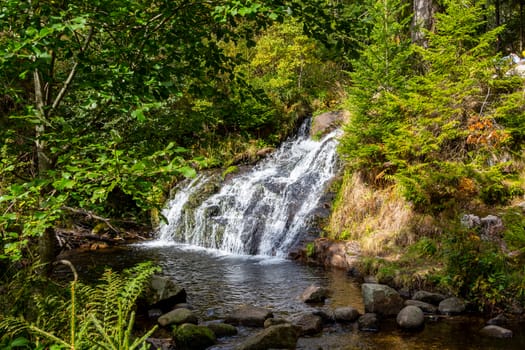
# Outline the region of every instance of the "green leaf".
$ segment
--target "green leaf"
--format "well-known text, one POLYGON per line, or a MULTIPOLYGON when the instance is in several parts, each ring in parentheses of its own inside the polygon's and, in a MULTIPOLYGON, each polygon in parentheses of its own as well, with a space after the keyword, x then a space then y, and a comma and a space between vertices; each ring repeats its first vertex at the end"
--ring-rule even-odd
POLYGON ((188 178, 192 178, 196 176, 196 170, 188 166, 184 166, 178 169, 178 171, 184 176, 188 178))

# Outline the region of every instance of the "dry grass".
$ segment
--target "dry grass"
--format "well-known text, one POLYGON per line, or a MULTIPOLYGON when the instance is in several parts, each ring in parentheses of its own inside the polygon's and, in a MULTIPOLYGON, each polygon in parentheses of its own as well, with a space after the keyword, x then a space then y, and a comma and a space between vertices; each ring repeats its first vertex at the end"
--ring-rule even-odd
POLYGON ((360 242, 362 252, 366 255, 383 256, 392 252, 393 248, 399 246, 407 246, 415 242, 415 234, 416 221, 422 224, 421 229, 425 230, 425 226, 429 225, 424 218, 418 217, 412 209, 411 205, 400 196, 395 186, 382 189, 373 188, 365 183, 359 174, 345 174, 340 193, 326 229, 332 238, 346 240, 355 240, 360 242))

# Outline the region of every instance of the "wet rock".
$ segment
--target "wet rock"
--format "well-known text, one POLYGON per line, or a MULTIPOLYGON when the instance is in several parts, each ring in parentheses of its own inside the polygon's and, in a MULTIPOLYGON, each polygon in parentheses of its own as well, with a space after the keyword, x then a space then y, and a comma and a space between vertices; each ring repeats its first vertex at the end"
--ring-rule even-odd
POLYGON ((215 344, 216 340, 215 336, 212 330, 207 327, 203 326, 199 326, 192 324, 184 324, 174 329, 174 339, 176 346, 177 350, 203 350, 215 344))
POLYGON ((249 305, 244 305, 234 310, 231 314, 226 317, 225 322, 229 324, 236 325, 251 327, 263 327, 266 319, 272 317, 272 314, 269 310, 262 308, 249 305))
POLYGON ((377 278, 374 276, 368 275, 370 276, 365 276, 364 279, 364 283, 378 284, 379 283, 377 278))
POLYGON ((302 302, 309 303, 322 303, 328 297, 329 291, 327 288, 322 287, 314 285, 311 285, 304 291, 300 298, 302 302))
POLYGON ((310 135, 313 137, 318 137, 328 133, 336 128, 340 126, 349 118, 350 114, 347 110, 341 110, 339 111, 332 111, 324 113, 314 117, 310 131, 310 135))
POLYGON ((157 321, 160 325, 164 327, 170 325, 178 325, 187 323, 196 324, 198 323, 198 319, 193 313, 193 312, 188 309, 180 308, 181 309, 176 309, 169 312, 159 317, 157 321))
POLYGON ((365 314, 361 316, 358 320, 358 329, 362 331, 369 332, 378 332, 379 330, 379 322, 376 314, 374 313, 365 313, 365 314))
POLYGON ((403 306, 403 300, 397 291, 387 285, 377 284, 365 283, 361 286, 365 310, 368 313, 376 313, 385 316, 390 316, 397 315, 403 306))
POLYGON ((264 321, 264 328, 268 328, 272 326, 284 324, 289 324, 290 322, 284 319, 278 318, 269 318, 264 321))
POLYGON ((214 333, 214 334, 216 338, 220 338, 223 337, 236 335, 238 332, 237 328, 229 324, 224 323, 220 322, 212 322, 205 325, 214 333))
POLYGON ((405 306, 415 306, 419 308, 426 314, 436 314, 438 310, 438 308, 434 305, 417 300, 406 300, 405 302, 405 306))
POLYGON ((173 309, 173 306, 179 303, 186 303, 186 293, 185 289, 178 285, 168 278, 163 276, 153 276, 148 287, 146 289, 144 295, 144 302, 149 305, 149 309, 160 309, 164 312, 167 312, 173 309))
POLYGON ((503 314, 500 314, 495 317, 487 321, 487 324, 490 325, 496 325, 500 326, 505 325, 509 323, 509 319, 503 314))
POLYGON ((511 330, 495 325, 488 325, 481 329, 480 332, 483 335, 488 337, 499 338, 510 338, 513 336, 513 332, 511 330))
POLYGON ((334 312, 334 317, 337 322, 353 322, 357 320, 359 318, 360 314, 358 310, 353 307, 349 306, 350 307, 340 307, 335 309, 334 312))
POLYGON ((452 297, 446 299, 439 303, 438 309, 441 314, 452 315, 460 314, 464 312, 466 308, 466 304, 465 303, 462 299, 456 297, 452 297))
POLYGON ((235 348, 237 350, 256 350, 279 349, 295 349, 299 335, 297 328, 289 324, 282 324, 269 327, 247 339, 235 348))
POLYGON ((148 338, 146 341, 147 346, 146 349, 151 350, 175 350, 175 347, 173 343, 172 345, 172 339, 170 338, 165 339, 159 338, 148 338))
POLYGON ((298 315, 292 319, 292 324, 297 327, 300 331, 300 335, 313 335, 321 332, 323 327, 323 321, 321 317, 313 314, 307 314, 298 315))
POLYGON ((317 316, 320 316, 323 321, 323 323, 333 323, 335 320, 333 311, 329 310, 319 309, 314 311, 311 313, 317 316))
POLYGON ((412 296, 412 300, 415 300, 435 305, 437 305, 446 298, 445 295, 438 293, 434 293, 426 291, 418 291, 412 296))
POLYGON ((422 328, 424 324, 424 316, 423 312, 418 306, 408 305, 401 310, 396 317, 396 321, 399 327, 409 330, 413 330, 422 328))

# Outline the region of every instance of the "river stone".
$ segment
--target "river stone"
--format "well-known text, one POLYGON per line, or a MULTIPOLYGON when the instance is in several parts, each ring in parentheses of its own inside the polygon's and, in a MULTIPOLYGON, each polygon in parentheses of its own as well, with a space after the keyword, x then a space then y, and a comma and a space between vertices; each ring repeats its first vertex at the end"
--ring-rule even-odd
POLYGON ((426 291, 418 291, 412 296, 412 300, 415 300, 427 303, 434 305, 437 305, 446 298, 443 294, 438 293, 434 293, 426 291))
POLYGON ((290 324, 283 324, 269 327, 250 337, 234 349, 239 350, 256 350, 279 349, 295 349, 299 335, 297 328, 290 324))
POLYGON ((489 325, 496 325, 500 326, 505 325, 509 323, 509 319, 503 314, 500 314, 493 318, 487 321, 488 326, 489 325))
POLYGON ((347 307, 340 307, 335 309, 334 312, 334 317, 337 322, 353 322, 357 320, 359 318, 360 314, 358 310, 353 307, 349 306, 347 307))
POLYGON ((482 335, 495 338, 510 338, 513 336, 513 332, 511 330, 495 325, 488 325, 481 329, 480 332, 482 335))
POLYGON ((272 326, 284 324, 289 324, 290 322, 284 319, 278 318, 269 318, 264 321, 264 328, 268 328, 272 326))
POLYGON ((358 318, 358 329, 362 331, 371 332, 378 332, 379 330, 379 322, 376 314, 374 313, 366 313, 358 318))
POLYGON ((311 285, 304 291, 300 298, 302 302, 309 303, 322 303, 328 296, 329 292, 327 288, 322 287, 314 285, 311 285))
POLYGON ((403 300, 397 291, 386 285, 365 283, 361 286, 365 310, 368 313, 376 313, 385 316, 390 316, 397 315, 403 306, 403 300))
POLYGON ((297 316, 292 319, 292 324, 296 326, 300 331, 301 335, 313 335, 321 332, 323 327, 323 321, 321 317, 310 313, 306 313, 297 316))
POLYGON ((418 306, 408 305, 403 308, 398 314, 396 318, 397 323, 401 328, 409 330, 420 329, 424 324, 424 316, 423 312, 418 306))
POLYGON ((220 322, 215 322, 207 324, 206 323, 206 328, 207 327, 214 333, 217 338, 236 335, 238 332, 237 328, 229 324, 224 323, 220 322))
POLYGON ((178 325, 188 323, 195 324, 199 323, 197 317, 189 309, 179 308, 181 309, 176 309, 169 312, 159 317, 157 321, 160 325, 164 327, 170 325, 178 325))
POLYGON ((438 309, 441 314, 452 315, 459 314, 464 312, 466 308, 466 304, 465 303, 462 299, 456 297, 452 297, 446 299, 439 303, 439 305, 438 309))
POLYGON ((209 347, 215 344, 216 338, 212 330, 207 327, 203 326, 199 326, 192 324, 184 324, 174 329, 174 339, 176 346, 176 350, 204 350, 209 347))
POLYGON ((406 300, 405 302, 405 306, 415 306, 419 308, 426 314, 436 314, 438 310, 438 308, 434 305, 417 300, 406 300))
POLYGON ((314 117, 310 130, 310 135, 313 137, 319 137, 330 132, 336 128, 340 126, 349 118, 350 114, 347 110, 341 110, 339 111, 332 111, 324 113, 314 117))
POLYGON ((149 305, 149 309, 161 309, 164 313, 172 310, 174 305, 181 303, 186 303, 186 293, 185 289, 175 283, 167 277, 154 275, 151 279, 149 284, 144 293, 144 298, 147 305, 149 305))
POLYGON ((251 327, 264 327, 265 320, 273 316, 269 310, 262 308, 249 305, 243 305, 234 310, 231 314, 226 317, 225 322, 229 324, 236 325, 251 327))

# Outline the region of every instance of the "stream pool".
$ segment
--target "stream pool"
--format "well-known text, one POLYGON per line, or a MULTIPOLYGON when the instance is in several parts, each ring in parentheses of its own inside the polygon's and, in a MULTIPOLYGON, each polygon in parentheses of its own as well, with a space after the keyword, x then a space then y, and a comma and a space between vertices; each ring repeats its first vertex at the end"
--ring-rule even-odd
MULTIPOLYGON (((60 257, 69 260, 75 265, 82 280, 95 280, 106 266, 118 270, 131 266, 136 263, 149 260, 162 267, 162 273, 185 287, 188 295, 188 302, 195 307, 195 311, 201 320, 219 319, 240 304, 251 304, 271 309, 276 316, 286 317, 313 309, 297 299, 309 285, 316 283, 328 287, 333 292, 323 307, 330 310, 340 306, 354 306, 363 313, 363 306, 359 284, 340 270, 327 270, 302 265, 285 259, 251 256, 238 256, 186 245, 167 245, 144 244, 97 251, 72 251, 60 257)), ((424 329, 416 333, 408 333, 398 330, 394 320, 384 321, 380 333, 362 333, 352 325, 328 325, 320 336, 300 338, 297 349, 314 350, 386 349, 393 350, 437 349, 442 350, 451 349, 466 350, 525 349, 525 324, 515 324, 508 327, 514 331, 513 339, 490 339, 479 336, 478 330, 484 326, 484 320, 476 317, 457 317, 441 318, 437 321, 427 321, 424 329)), ((224 339, 211 349, 231 349, 254 330, 241 328, 238 336, 224 339)), ((61 269, 58 273, 67 273, 67 269, 61 269)))

